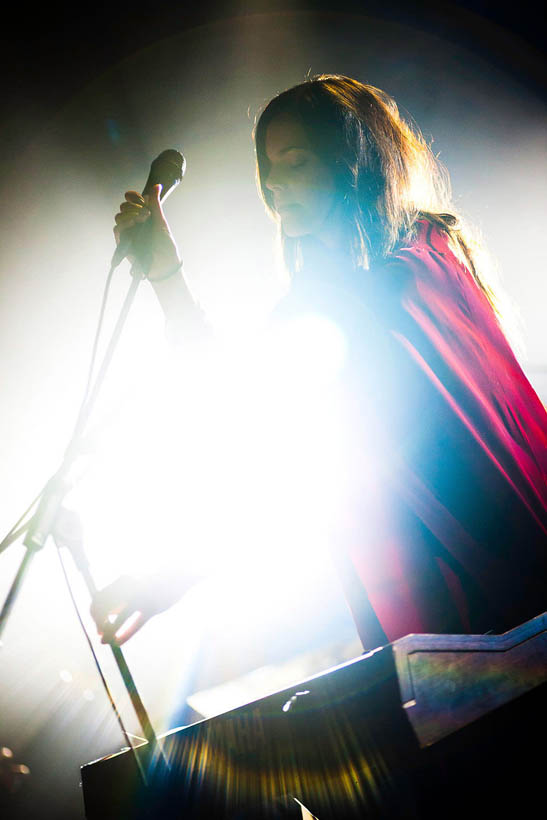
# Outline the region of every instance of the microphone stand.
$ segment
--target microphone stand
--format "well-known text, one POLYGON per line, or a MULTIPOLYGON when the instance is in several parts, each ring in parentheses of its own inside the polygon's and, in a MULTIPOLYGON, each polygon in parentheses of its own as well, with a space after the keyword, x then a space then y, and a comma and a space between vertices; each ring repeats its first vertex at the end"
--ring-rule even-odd
MULTIPOLYGON (((60 512, 63 499, 71 486, 68 475, 78 453, 78 443, 93 409, 140 282, 146 275, 136 270, 133 276, 100 369, 88 399, 82 408, 61 465, 48 482, 39 498, 38 507, 28 524, 20 527, 9 534, 0 547, 0 553, 26 530, 26 535, 23 542, 26 550, 0 613, 0 639, 14 604, 19 594, 33 558, 45 545, 49 535, 54 535, 53 529, 60 512)), ((109 644, 123 681, 149 747, 145 756, 148 760, 157 750, 161 752, 156 735, 120 647, 114 641, 109 644)), ((81 554, 74 558, 92 596, 97 592, 86 558, 81 554)), ((114 703, 111 699, 124 735, 132 750, 140 773, 146 786, 146 777, 140 760, 124 728, 114 703)), ((114 271, 114 259, 108 276, 114 271)))
MULTIPOLYGON (((64 547, 70 551, 76 567, 82 576, 92 598, 97 592, 97 588, 92 575, 89 562, 85 553, 80 523, 78 518, 64 507, 60 506, 54 528, 51 534, 58 549, 64 547), (77 528, 73 527, 77 521, 77 528)), ((121 649, 113 640, 109 645, 117 665, 148 745, 144 753, 145 760, 149 762, 153 753, 159 750, 163 763, 167 764, 147 712, 140 697, 134 680, 121 649)), ((147 779, 140 758, 137 754, 105 680, 100 669, 99 671, 109 700, 112 706, 124 737, 133 753, 136 764, 145 785, 147 785, 147 779)))

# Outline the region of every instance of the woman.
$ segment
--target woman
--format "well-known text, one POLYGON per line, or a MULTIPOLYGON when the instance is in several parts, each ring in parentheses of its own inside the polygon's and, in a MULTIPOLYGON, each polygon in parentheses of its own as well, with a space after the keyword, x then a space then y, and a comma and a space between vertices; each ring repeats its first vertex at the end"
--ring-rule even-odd
MULTIPOLYGON (((503 632, 545 610, 547 522, 547 414, 520 368, 503 331, 499 310, 471 239, 451 207, 447 180, 424 140, 403 121, 394 102, 386 93, 346 77, 321 75, 273 98, 259 118, 255 130, 258 185, 265 205, 278 224, 285 265, 292 279, 289 293, 275 312, 276 321, 310 304, 343 324, 350 340, 351 358, 347 381, 356 464, 364 463, 372 443, 382 442, 374 484, 356 481, 333 539, 335 558, 365 648, 415 632, 503 632)), ((116 237, 133 224, 151 217, 155 230, 154 260, 149 276, 167 317, 170 334, 203 333, 202 320, 179 271, 179 256, 157 197, 146 204, 138 194, 129 191, 116 219, 116 237)), ((147 587, 125 579, 100 592, 92 608, 104 640, 110 640, 132 612, 142 613, 120 640, 127 639, 153 613, 169 604, 175 594, 168 591, 162 605, 147 587), (114 610, 121 613, 111 626, 106 619, 114 610)))

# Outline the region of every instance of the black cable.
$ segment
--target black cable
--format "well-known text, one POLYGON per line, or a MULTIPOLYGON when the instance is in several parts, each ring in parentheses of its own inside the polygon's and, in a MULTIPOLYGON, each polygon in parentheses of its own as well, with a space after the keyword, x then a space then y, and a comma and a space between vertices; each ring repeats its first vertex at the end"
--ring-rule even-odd
POLYGON ((105 314, 109 290, 115 268, 111 266, 107 275, 102 298, 98 321, 93 344, 87 380, 82 401, 78 412, 76 421, 73 432, 69 440, 67 451, 69 451, 77 434, 79 425, 90 393, 94 368, 97 355, 101 332, 105 314))
MULTIPOLYGON (((106 307, 110 285, 115 268, 112 263, 105 284, 94 341, 86 386, 74 429, 67 446, 62 466, 47 483, 41 492, 12 528, 0 546, 8 544, 27 527, 18 530, 19 525, 41 498, 51 482, 62 475, 65 465, 70 464, 73 454, 72 450, 85 424, 94 400, 94 395, 100 387, 135 294, 141 277, 135 277, 125 300, 100 371, 93 384, 93 374, 106 307)), ((59 559, 67 587, 77 616, 91 652, 105 691, 125 740, 129 744, 142 780, 146 786, 147 781, 142 763, 130 738, 113 698, 75 601, 58 544, 56 543, 59 559)), ((25 569, 31 553, 28 549, 20 573, 25 569)), ((150 723, 150 733, 152 740, 156 740, 154 731, 150 723)), ((145 710, 143 710, 148 724, 149 720, 145 710)), ((156 747, 156 741, 149 748, 156 747)), ((120 659, 116 659, 120 667, 120 659)), ((140 699, 135 691, 140 704, 140 699)))
MULTIPOLYGON (((69 440, 66 451, 68 453, 75 439, 83 412, 90 392, 92 379, 106 307, 110 286, 115 268, 112 265, 107 276, 103 293, 97 326, 93 344, 90 363, 88 372, 88 376, 83 398, 78 412, 76 421, 73 432, 69 440)), ((0 554, 26 529, 26 525, 17 532, 18 528, 29 514, 40 499, 49 483, 49 479, 28 507, 8 532, 0 544, 0 554)))

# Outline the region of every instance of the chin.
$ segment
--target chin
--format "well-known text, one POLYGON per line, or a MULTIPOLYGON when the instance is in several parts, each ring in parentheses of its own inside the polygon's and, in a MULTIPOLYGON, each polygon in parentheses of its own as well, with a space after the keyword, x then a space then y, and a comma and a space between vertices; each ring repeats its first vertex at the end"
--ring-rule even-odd
POLYGON ((296 239, 308 235, 307 231, 302 231, 295 229, 289 229, 283 228, 283 235, 288 238, 292 238, 296 239))
POLYGON ((309 234, 312 232, 309 225, 304 225, 301 221, 293 220, 287 220, 281 222, 282 231, 285 236, 289 238, 299 238, 309 234))

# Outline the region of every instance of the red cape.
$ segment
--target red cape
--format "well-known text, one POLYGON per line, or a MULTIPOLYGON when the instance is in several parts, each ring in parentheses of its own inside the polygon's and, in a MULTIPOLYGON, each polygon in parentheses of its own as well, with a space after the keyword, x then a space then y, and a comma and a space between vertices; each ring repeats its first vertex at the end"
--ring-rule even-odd
POLYGON ((513 354, 489 302, 471 274, 450 250, 445 234, 434 225, 421 220, 417 238, 390 257, 382 268, 370 274, 385 288, 376 309, 389 352, 381 365, 375 358, 376 381, 390 382, 377 403, 386 455, 379 479, 382 499, 370 519, 370 504, 360 507, 367 512, 351 536, 348 551, 353 568, 345 573, 345 588, 365 646, 375 645, 377 640, 362 593, 363 587, 389 641, 412 632, 467 632, 504 631, 547 609, 547 414, 513 354))

